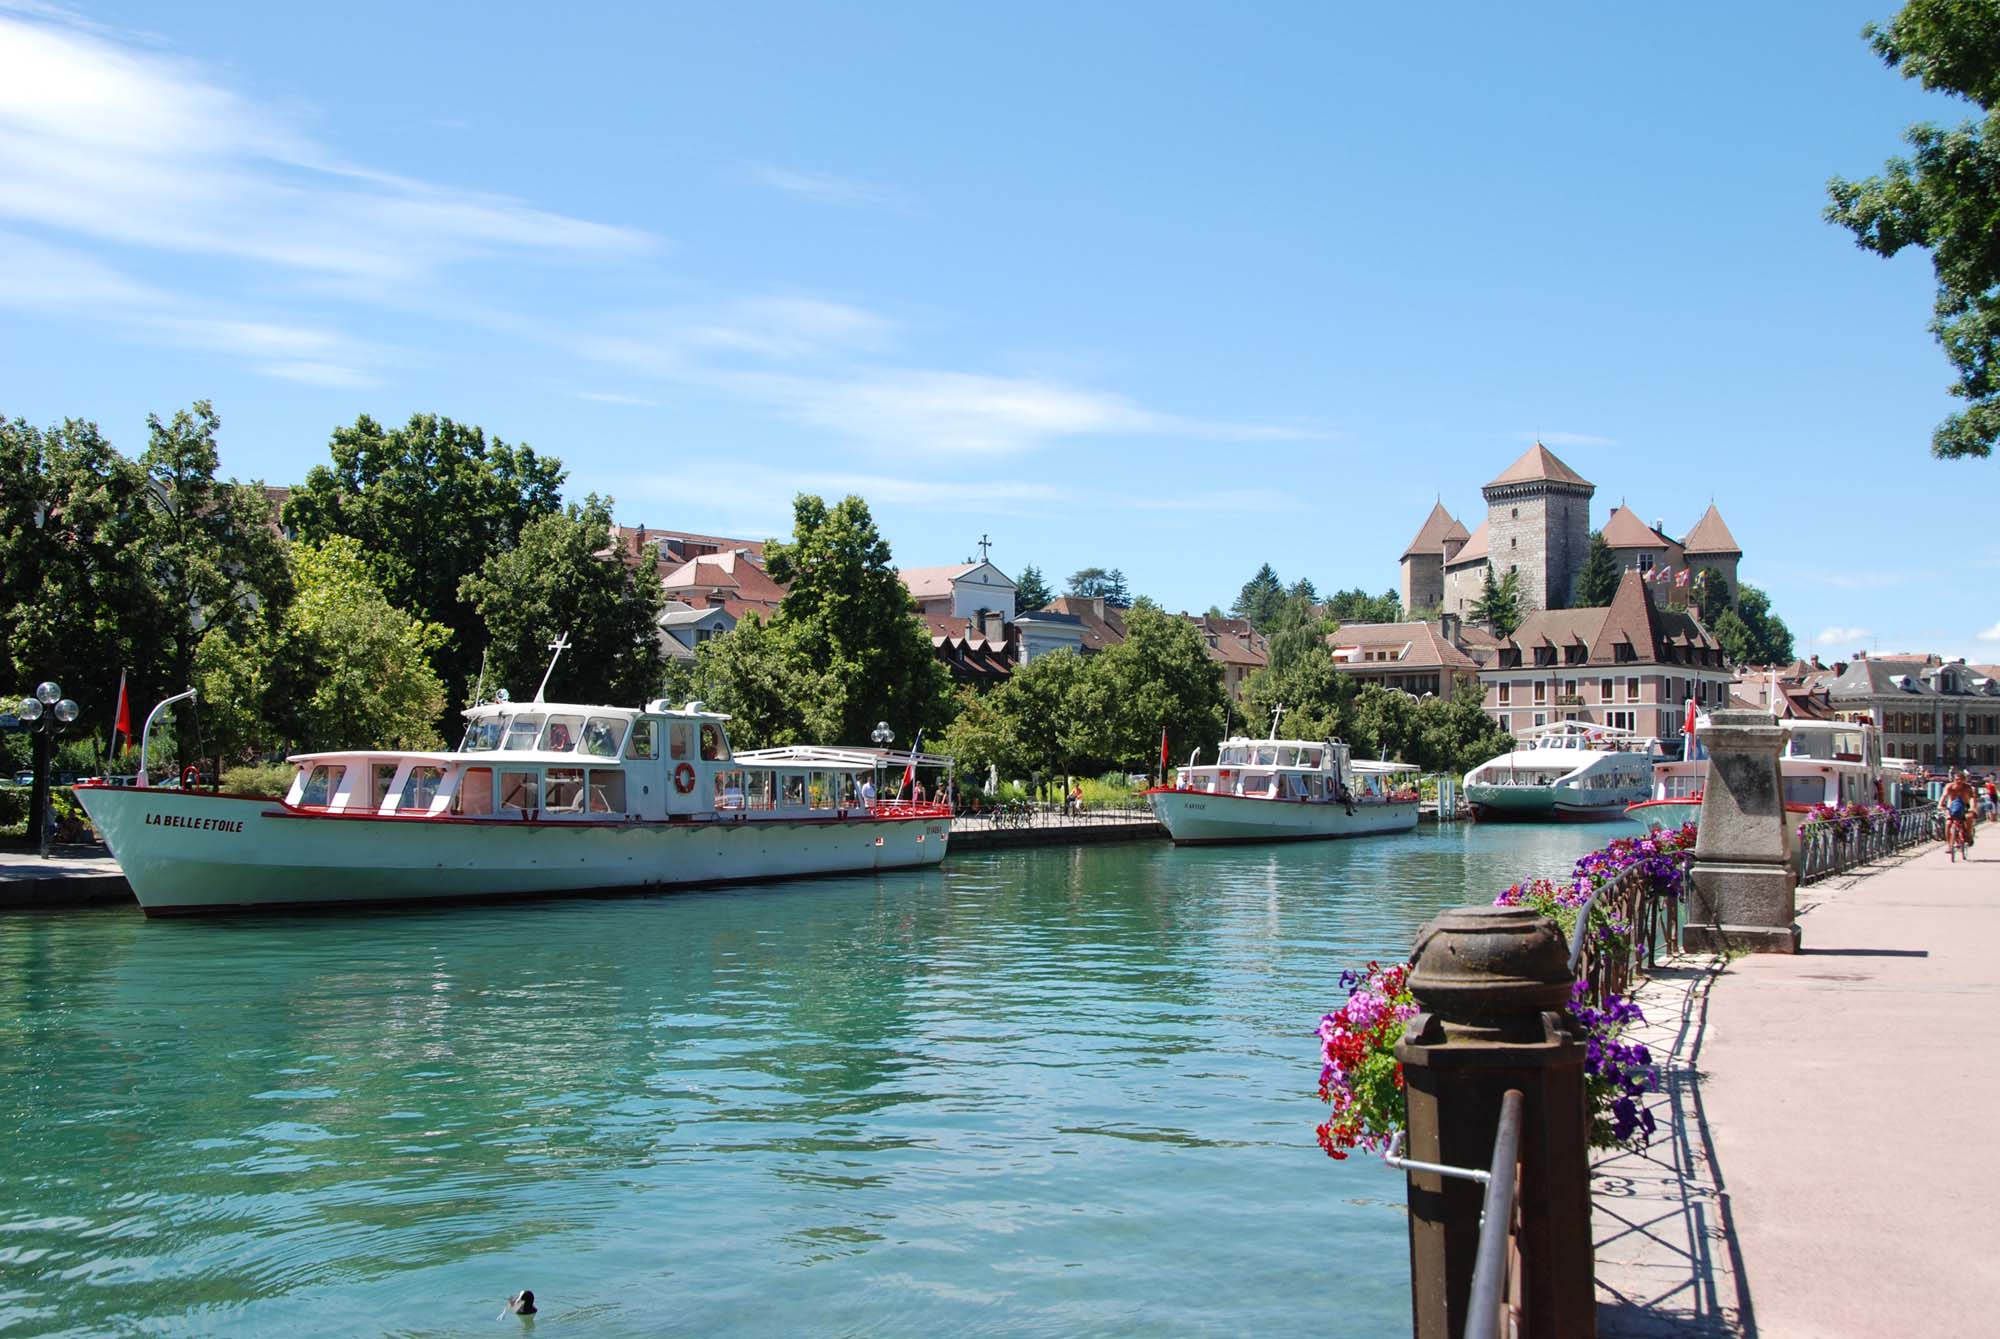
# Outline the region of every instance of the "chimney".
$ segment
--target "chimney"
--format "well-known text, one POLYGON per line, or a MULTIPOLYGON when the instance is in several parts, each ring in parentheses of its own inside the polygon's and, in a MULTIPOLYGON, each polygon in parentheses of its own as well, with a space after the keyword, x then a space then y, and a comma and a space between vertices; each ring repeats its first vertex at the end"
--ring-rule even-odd
POLYGON ((1096 618, 1101 621, 1105 618, 1105 599, 1101 596, 1091 598, 1091 604, 1096 618))
POLYGON ((1445 641, 1455 646, 1458 644, 1460 635, 1460 616, 1455 613, 1442 613, 1440 619, 1440 634, 1445 641))
POLYGON ((1004 645, 1006 638, 1006 621, 1003 614, 997 611, 985 611, 984 616, 984 628, 987 641, 994 646, 1004 645))

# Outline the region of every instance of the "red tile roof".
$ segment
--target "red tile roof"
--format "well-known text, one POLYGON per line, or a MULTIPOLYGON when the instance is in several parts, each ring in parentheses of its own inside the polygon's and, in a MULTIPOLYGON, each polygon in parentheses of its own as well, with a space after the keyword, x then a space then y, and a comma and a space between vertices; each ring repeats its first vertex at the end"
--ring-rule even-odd
MULTIPOLYGON (((1375 650, 1408 648, 1394 664, 1404 668, 1447 668, 1470 671, 1478 667, 1467 654, 1443 638, 1436 624, 1423 621, 1343 624, 1325 639, 1338 657, 1342 650, 1375 650)), ((1358 659, 1347 663, 1358 665, 1381 665, 1393 662, 1369 662, 1358 659)))
POLYGON ((1574 471, 1540 443, 1536 442, 1530 449, 1486 486, 1543 481, 1550 481, 1592 487, 1588 481, 1574 471))
POLYGON ((1614 549, 1673 547, 1673 542, 1651 526, 1642 521, 1629 507, 1621 505, 1613 510, 1601 530, 1606 545, 1614 549))
POLYGON ((1453 539, 1464 540, 1470 537, 1463 525, 1449 514, 1439 500, 1403 555, 1443 553, 1448 541, 1453 539))
POLYGON ((1454 567, 1474 562, 1487 560, 1489 555, 1488 536, 1488 523, 1482 520, 1458 553, 1448 560, 1448 566, 1454 567))
POLYGON ((1682 544, 1687 553, 1733 554, 1741 557, 1741 549, 1721 517, 1712 502, 1682 544))

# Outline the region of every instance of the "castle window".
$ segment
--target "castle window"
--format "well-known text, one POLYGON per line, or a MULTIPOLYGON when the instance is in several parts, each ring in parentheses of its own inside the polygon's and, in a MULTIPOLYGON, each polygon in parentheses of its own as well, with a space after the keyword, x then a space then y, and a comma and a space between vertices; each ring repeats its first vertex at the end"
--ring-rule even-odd
POLYGON ((1518 548, 1518 537, 1510 537, 1510 548, 1518 548))
POLYGON ((1518 507, 1510 508, 1510 519, 1518 519, 1519 513, 1518 507))

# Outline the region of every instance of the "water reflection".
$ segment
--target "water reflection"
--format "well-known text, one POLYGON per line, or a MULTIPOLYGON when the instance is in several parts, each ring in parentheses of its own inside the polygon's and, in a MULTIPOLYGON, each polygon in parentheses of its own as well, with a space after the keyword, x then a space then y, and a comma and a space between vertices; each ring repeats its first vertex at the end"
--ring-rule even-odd
POLYGON ((1400 1187, 1378 1168, 1325 1166, 1312 1143, 1312 1027, 1346 965, 1406 950, 1415 925, 1443 904, 1481 899, 1522 872, 1559 867, 1608 834, 1560 828, 1460 829, 1394 839, 1300 847, 1175 851, 1161 844, 958 857, 940 871, 709 894, 344 917, 152 923, 118 912, 0 920, 0 1109, 11 1153, 0 1168, 0 1333, 484 1333, 508 1292, 534 1286, 547 1324, 586 1319, 592 1333, 925 1332, 948 1326, 1027 1332, 1384 1332, 1407 1324, 1400 1187))

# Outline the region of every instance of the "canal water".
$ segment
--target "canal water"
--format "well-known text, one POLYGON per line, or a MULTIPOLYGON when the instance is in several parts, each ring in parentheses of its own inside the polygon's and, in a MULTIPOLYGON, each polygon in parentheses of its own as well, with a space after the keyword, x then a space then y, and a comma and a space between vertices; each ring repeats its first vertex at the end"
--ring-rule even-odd
POLYGON ((1460 825, 1391 838, 1279 847, 1176 850, 1161 843, 964 855, 936 871, 663 896, 364 915, 149 922, 128 911, 4 916, 0 932, 0 1335, 492 1335, 506 1295, 529 1286, 542 1302, 539 1329, 589 1335, 1076 1334, 1380 1335, 1408 1331, 1402 1182, 1375 1162, 1326 1160, 1315 1145, 1318 1016, 1339 1002, 1342 968, 1406 954, 1416 927, 1442 906, 1482 900, 1520 875, 1558 870, 1620 828, 1460 825))

